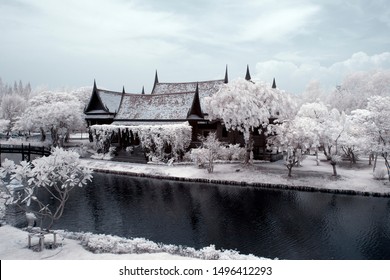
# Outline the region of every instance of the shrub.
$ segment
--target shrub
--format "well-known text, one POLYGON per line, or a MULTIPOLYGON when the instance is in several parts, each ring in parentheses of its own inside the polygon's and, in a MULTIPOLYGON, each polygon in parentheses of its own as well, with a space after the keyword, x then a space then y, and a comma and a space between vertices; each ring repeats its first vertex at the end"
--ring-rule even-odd
POLYGON ((6 203, 16 205, 33 214, 40 220, 40 227, 42 228, 44 219, 48 219, 47 229, 50 229, 54 221, 59 219, 62 215, 66 203, 69 198, 69 194, 72 190, 86 185, 88 180, 91 181, 92 177, 92 170, 82 166, 77 153, 72 151, 66 151, 59 148, 55 148, 50 156, 38 158, 29 163, 23 160, 20 164, 16 164, 12 161, 6 160, 0 169, 1 183, 8 185, 5 189, 9 193, 10 197, 6 203), (53 199, 48 203, 40 198, 39 193, 41 191, 48 193, 53 199), (9 185, 12 180, 23 186, 25 188, 16 191, 9 185))
POLYGON ((373 176, 375 180, 385 180, 387 174, 385 173, 387 173, 385 169, 381 168, 376 168, 373 173, 373 176))

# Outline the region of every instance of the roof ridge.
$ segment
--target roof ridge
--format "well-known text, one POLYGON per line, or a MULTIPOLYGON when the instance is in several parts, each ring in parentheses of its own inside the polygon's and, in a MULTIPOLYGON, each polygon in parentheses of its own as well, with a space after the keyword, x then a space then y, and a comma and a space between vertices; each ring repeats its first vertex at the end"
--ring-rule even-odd
POLYGON ((151 96, 149 97, 156 96, 162 96, 173 95, 177 95, 191 93, 195 93, 195 90, 191 91, 177 92, 165 93, 151 94, 147 94, 131 93, 125 93, 124 96, 137 96, 146 97, 151 96))
POLYGON ((116 94, 120 95, 123 93, 121 92, 116 91, 101 89, 97 88, 98 93, 99 92, 103 92, 116 94))
POLYGON ((224 79, 218 79, 214 80, 210 80, 200 81, 184 82, 159 82, 156 84, 196 84, 211 82, 224 81, 224 79))

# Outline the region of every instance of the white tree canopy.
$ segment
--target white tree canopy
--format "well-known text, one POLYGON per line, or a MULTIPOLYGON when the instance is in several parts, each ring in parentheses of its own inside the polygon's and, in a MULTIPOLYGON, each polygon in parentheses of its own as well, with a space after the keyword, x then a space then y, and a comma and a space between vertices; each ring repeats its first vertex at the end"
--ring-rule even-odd
POLYGON ((348 114, 353 110, 366 108, 369 96, 390 96, 390 70, 385 70, 381 71, 366 72, 354 72, 344 78, 342 84, 333 92, 329 96, 327 101, 333 108, 337 108, 341 112, 343 111, 348 114))
MULTIPOLYGON (((251 136, 254 128, 265 127, 269 124, 271 119, 284 119, 291 115, 295 108, 294 103, 290 95, 275 88, 271 88, 271 86, 267 84, 259 82, 254 82, 239 78, 228 84, 224 84, 217 93, 210 97, 205 97, 205 105, 209 120, 214 120, 218 119, 222 121, 227 129, 237 130, 243 132, 248 152, 251 151, 251 136)), ((246 160, 248 163, 249 156, 246 160)))
POLYGON ((73 95, 69 93, 55 92, 43 92, 38 94, 29 100, 28 107, 15 126, 19 130, 30 131, 34 131, 42 130, 51 132, 52 136, 53 145, 58 145, 59 137, 63 137, 72 130, 76 130, 81 128, 84 126, 83 115, 83 107, 80 101, 73 95))
POLYGON ((17 94, 12 94, 8 95, 4 95, 2 98, 1 103, 1 112, 2 118, 5 120, 9 120, 8 125, 5 131, 8 133, 10 133, 14 125, 17 120, 23 113, 26 107, 26 105, 27 101, 21 96, 17 94))

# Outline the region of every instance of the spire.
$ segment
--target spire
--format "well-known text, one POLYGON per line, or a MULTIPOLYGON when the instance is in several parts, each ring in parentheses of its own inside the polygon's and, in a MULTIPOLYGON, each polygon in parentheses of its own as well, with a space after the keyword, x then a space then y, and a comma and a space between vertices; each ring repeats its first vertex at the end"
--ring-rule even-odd
POLYGON ((251 79, 251 77, 249 69, 249 65, 247 65, 247 67, 245 79, 248 81, 252 80, 251 79))
POLYGON ((228 67, 226 64, 226 68, 225 73, 224 83, 228 83, 228 67))
MULTIPOLYGON (((125 93, 125 89, 123 85, 121 97, 119 105, 118 110, 121 108, 123 100, 125 93)), ((115 117, 117 113, 117 110, 115 110, 115 117)))
POLYGON ((275 80, 275 78, 273 78, 273 81, 272 88, 275 88, 273 89, 277 88, 275 80))
POLYGON ((154 90, 157 84, 158 83, 159 83, 157 71, 156 69, 155 75, 155 79, 152 91, 152 95, 154 92, 154 90))
POLYGON ((143 85, 141 94, 145 94, 144 87, 143 85))
POLYGON ((199 87, 197 82, 196 87, 194 97, 190 110, 188 111, 187 118, 197 118, 195 117, 202 118, 202 120, 204 116, 202 112, 200 103, 199 94, 199 87))
POLYGON ((159 84, 157 69, 155 73, 155 79, 154 84, 155 86, 158 82, 159 84))
POLYGON ((100 110, 107 111, 107 109, 105 105, 103 103, 98 92, 96 84, 96 80, 94 78, 94 83, 93 87, 92 94, 88 103, 88 104, 85 109, 84 112, 86 112, 94 110, 100 110))

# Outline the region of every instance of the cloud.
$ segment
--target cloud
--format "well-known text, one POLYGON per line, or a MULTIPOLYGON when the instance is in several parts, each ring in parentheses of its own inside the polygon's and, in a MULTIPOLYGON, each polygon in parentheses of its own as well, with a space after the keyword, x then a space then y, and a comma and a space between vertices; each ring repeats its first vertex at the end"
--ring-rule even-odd
POLYGON ((41 45, 43 41, 55 49, 67 49, 73 51, 84 51, 98 52, 102 54, 113 51, 121 51, 130 50, 134 53, 142 50, 149 45, 154 47, 146 49, 146 53, 155 51, 159 53, 166 48, 171 51, 174 39, 179 38, 186 33, 186 24, 183 18, 172 13, 146 9, 130 2, 97 0, 93 1, 52 1, 42 0, 29 3, 24 0, 20 0, 20 5, 31 6, 38 12, 29 14, 15 6, 8 5, 7 18, 8 22, 12 21, 20 24, 21 28, 12 31, 8 29, 7 34, 14 42, 19 42, 24 35, 33 45, 41 45))
POLYGON ((240 39, 246 41, 252 41, 259 40, 270 42, 285 40, 298 34, 304 32, 308 24, 320 10, 319 6, 310 5, 308 6, 292 7, 279 9, 271 11, 264 12, 261 14, 251 22, 247 23, 245 27, 240 35, 240 39))
POLYGON ((330 89, 341 83, 342 79, 348 74, 360 71, 368 71, 382 69, 390 69, 390 52, 386 52, 370 56, 364 52, 356 52, 349 58, 343 61, 336 62, 329 66, 325 66, 315 62, 298 64, 300 63, 289 61, 284 61, 272 60, 256 63, 256 71, 253 76, 257 79, 270 82, 274 76, 280 88, 296 93, 303 92, 307 84, 313 80, 318 80, 325 88, 330 89))

